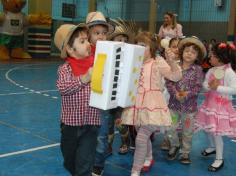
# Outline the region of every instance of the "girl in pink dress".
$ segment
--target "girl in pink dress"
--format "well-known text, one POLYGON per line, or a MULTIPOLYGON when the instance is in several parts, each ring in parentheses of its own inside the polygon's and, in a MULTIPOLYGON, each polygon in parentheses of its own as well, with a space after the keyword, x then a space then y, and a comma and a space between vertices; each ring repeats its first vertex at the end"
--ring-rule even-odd
POLYGON ((135 149, 132 171, 131 176, 139 176, 141 171, 148 171, 154 162, 152 155, 152 147, 150 138, 151 134, 157 130, 161 126, 170 126, 172 122, 169 110, 163 94, 164 86, 163 81, 163 77, 175 81, 179 81, 182 77, 182 73, 180 68, 174 60, 175 56, 171 50, 167 49, 167 62, 161 57, 155 58, 155 54, 157 49, 157 40, 151 33, 147 32, 142 32, 136 36, 135 43, 146 47, 144 55, 144 62, 142 68, 140 79, 138 85, 138 91, 136 97, 135 104, 133 107, 127 108, 123 111, 122 116, 122 123, 128 125, 135 125, 137 129, 137 135, 135 143, 136 148, 135 149))
POLYGON ((212 49, 210 57, 210 62, 213 67, 207 72, 203 86, 207 91, 205 98, 205 100, 198 111, 196 125, 197 129, 203 129, 207 132, 210 143, 210 146, 201 153, 204 157, 212 154, 216 154, 215 160, 208 168, 208 170, 213 172, 217 171, 224 166, 223 153, 223 141, 222 136, 236 137, 236 111, 232 105, 232 95, 236 95, 236 75, 233 70, 234 64, 231 65, 231 62, 235 60, 236 54, 236 49, 235 45, 231 44, 221 43, 217 43, 212 49))

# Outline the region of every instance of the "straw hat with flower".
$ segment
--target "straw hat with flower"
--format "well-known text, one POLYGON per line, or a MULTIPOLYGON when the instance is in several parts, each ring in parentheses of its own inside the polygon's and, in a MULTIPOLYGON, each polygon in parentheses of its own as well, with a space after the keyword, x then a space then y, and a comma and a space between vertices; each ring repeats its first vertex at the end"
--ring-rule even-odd
MULTIPOLYGON (((179 50, 182 50, 184 46, 188 43, 190 43, 194 44, 199 47, 201 54, 200 52, 200 56, 202 56, 202 58, 205 58, 207 54, 206 48, 205 48, 204 44, 200 41, 198 37, 194 36, 189 37, 183 38, 182 41, 181 39, 178 45, 179 50)), ((201 59, 200 57, 199 59, 201 59)))
POLYGON ((113 31, 114 33, 114 28, 115 28, 112 24, 107 22, 104 16, 101 12, 97 11, 95 12, 91 12, 87 15, 86 19, 86 23, 89 28, 95 25, 104 25, 108 27, 108 34, 112 33, 113 31))
POLYGON ((59 27, 56 32, 54 38, 54 42, 56 46, 61 52, 61 58, 67 58, 66 47, 72 35, 77 29, 81 28, 81 30, 83 30, 87 31, 88 29, 85 23, 81 23, 77 25, 69 24, 64 24, 59 27))

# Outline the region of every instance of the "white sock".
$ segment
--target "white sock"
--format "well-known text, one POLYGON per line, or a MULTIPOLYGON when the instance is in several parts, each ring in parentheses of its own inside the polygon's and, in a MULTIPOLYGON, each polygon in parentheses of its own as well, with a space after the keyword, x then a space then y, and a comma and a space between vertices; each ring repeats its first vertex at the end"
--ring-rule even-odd
POLYGON ((136 171, 132 171, 131 176, 140 176, 140 173, 136 171))
POLYGON ((152 161, 152 157, 151 159, 149 158, 150 159, 146 158, 144 162, 143 166, 150 166, 152 161))
POLYGON ((218 160, 216 159, 212 165, 212 166, 217 168, 218 167, 222 164, 223 160, 218 160))
POLYGON ((214 136, 215 143, 216 149, 216 160, 219 159, 219 160, 223 159, 223 141, 222 136, 214 136))
POLYGON ((208 153, 210 153, 216 150, 215 148, 211 147, 208 148, 204 150, 208 153))

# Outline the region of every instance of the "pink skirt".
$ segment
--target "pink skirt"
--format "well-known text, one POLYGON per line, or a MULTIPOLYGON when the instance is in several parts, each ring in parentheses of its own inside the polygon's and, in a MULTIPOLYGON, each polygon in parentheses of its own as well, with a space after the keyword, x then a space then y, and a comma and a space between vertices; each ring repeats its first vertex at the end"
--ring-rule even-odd
POLYGON ((214 135, 226 136, 231 137, 235 137, 236 135, 236 111, 232 105, 232 101, 219 95, 219 94, 215 92, 211 92, 206 94, 206 98, 205 100, 199 109, 199 110, 196 116, 196 121, 195 126, 196 124, 196 130, 198 130, 202 129, 214 135))

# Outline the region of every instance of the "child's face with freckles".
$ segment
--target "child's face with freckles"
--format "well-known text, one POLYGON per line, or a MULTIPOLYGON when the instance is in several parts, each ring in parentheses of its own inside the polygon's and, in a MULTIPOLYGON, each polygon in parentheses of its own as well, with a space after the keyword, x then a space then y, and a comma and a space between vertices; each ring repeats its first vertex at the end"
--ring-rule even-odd
POLYGON ((102 25, 95 25, 91 27, 90 26, 89 33, 89 39, 91 44, 96 45, 96 42, 100 40, 101 41, 103 41, 107 39, 108 28, 106 26, 102 25))

